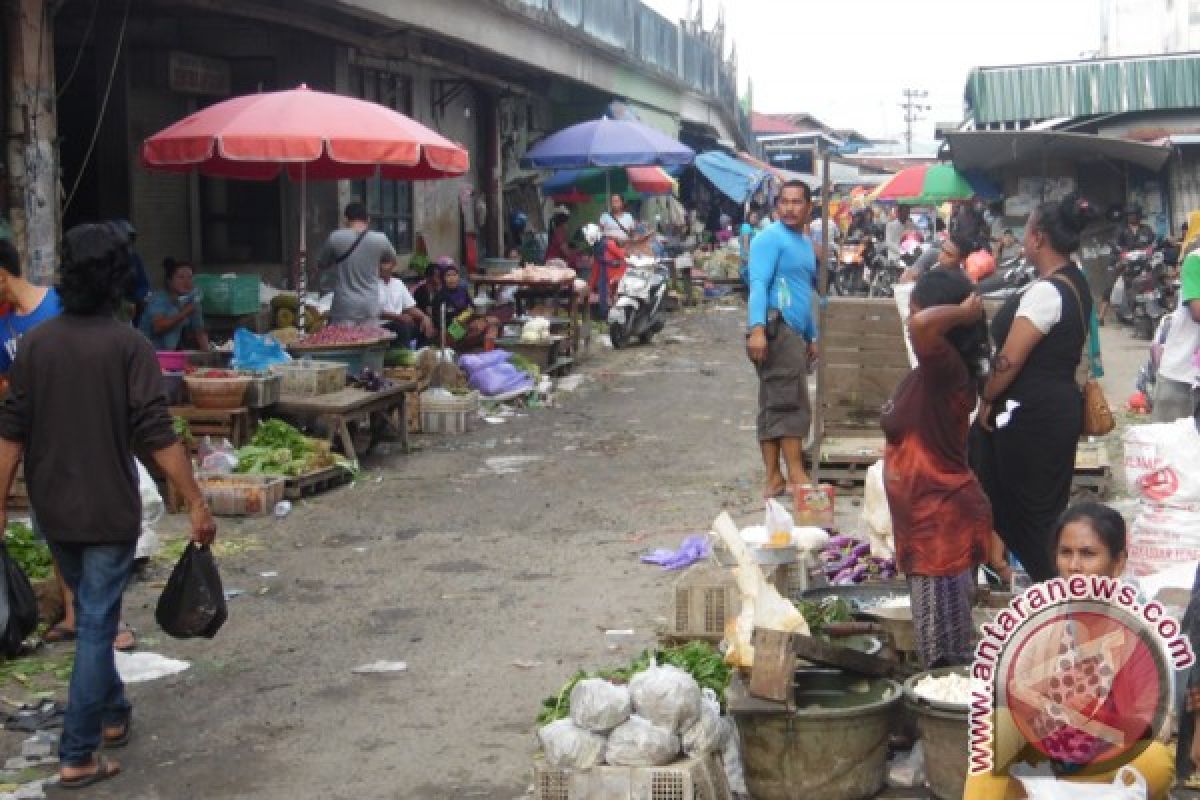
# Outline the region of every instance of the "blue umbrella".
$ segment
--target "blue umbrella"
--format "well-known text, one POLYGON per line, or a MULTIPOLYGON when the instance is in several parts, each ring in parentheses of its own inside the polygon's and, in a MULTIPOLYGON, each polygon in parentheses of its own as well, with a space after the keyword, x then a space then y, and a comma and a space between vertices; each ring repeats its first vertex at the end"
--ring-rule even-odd
POLYGON ((602 118, 577 124, 546 137, 529 150, 520 162, 527 168, 558 169, 581 169, 589 167, 661 166, 690 164, 695 156, 694 151, 676 140, 653 128, 637 121, 602 118))

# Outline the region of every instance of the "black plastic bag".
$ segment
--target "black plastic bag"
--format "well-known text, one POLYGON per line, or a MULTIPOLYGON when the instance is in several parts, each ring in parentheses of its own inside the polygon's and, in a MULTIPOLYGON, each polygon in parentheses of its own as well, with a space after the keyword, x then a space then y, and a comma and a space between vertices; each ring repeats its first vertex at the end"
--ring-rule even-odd
POLYGON ((214 637, 227 618, 227 607, 221 580, 216 564, 208 547, 189 542, 173 571, 159 599, 156 610, 156 620, 166 633, 175 638, 214 637))
POLYGON ((38 607, 36 595, 28 578, 16 560, 11 557, 2 541, 0 541, 0 560, 2 567, 4 616, 0 622, 3 626, 3 630, 0 634, 0 653, 7 657, 12 657, 18 654, 26 637, 34 631, 38 622, 38 607))

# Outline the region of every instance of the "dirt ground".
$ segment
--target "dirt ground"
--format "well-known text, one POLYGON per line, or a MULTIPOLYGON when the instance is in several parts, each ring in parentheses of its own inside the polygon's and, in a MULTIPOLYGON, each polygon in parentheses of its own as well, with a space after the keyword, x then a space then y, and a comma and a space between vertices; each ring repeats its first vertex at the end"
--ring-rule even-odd
MULTIPOLYGON (((556 405, 459 437, 419 437, 416 453, 373 455, 356 485, 301 503, 284 520, 223 520, 220 535, 231 550, 220 561, 226 588, 246 592, 230 601, 230 620, 214 641, 175 641, 164 636, 153 623, 153 606, 170 564, 161 563, 127 595, 127 618, 141 633, 141 648, 193 662, 182 675, 129 687, 138 720, 134 740, 120 755, 126 772, 86 796, 132 800, 198 797, 270 800, 387 798, 426 800, 525 798, 530 784, 537 706, 578 668, 620 662, 650 643, 668 608, 669 577, 637 560, 646 549, 675 545, 728 508, 741 522, 759 518, 761 470, 753 432, 755 378, 742 350, 743 311, 710 305, 705 312, 672 315, 665 335, 649 347, 600 351, 582 370, 586 378, 578 391, 558 396, 556 405), (354 675, 354 667, 381 659, 405 661, 408 670, 394 675, 354 675), (634 641, 617 652, 607 650, 605 629, 634 629, 634 641)), ((1126 398, 1146 347, 1109 327, 1104 331, 1108 392, 1115 405, 1126 398)), ((19 752, 21 736, 5 732, 0 747, 7 756, 19 752)), ((160 528, 165 536, 182 534, 184 517, 173 517, 160 528)), ((840 499, 842 519, 855 520, 854 499, 840 499)))

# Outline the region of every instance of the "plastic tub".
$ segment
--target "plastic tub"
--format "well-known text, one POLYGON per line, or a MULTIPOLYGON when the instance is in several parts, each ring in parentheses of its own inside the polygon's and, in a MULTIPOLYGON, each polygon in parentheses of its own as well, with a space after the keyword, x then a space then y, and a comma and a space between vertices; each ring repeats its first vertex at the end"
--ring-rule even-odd
POLYGON ((202 474, 196 477, 198 485, 213 514, 221 516, 263 516, 272 513, 276 504, 283 499, 286 479, 278 476, 202 474))
POLYGON ((302 359, 291 363, 276 365, 270 368, 272 373, 280 375, 282 379, 281 394, 308 397, 331 393, 344 388, 346 384, 347 369, 345 364, 341 363, 302 359))
POLYGON ((383 374, 386 354, 390 347, 390 342, 385 341, 373 345, 356 347, 343 349, 321 350, 319 356, 322 361, 340 363, 345 365, 348 374, 353 375, 361 373, 364 368, 368 368, 381 375, 383 374))
POLYGON ((423 433, 452 434, 462 434, 474 429, 478 414, 480 396, 478 392, 444 398, 427 392, 421 395, 421 428, 423 433))
POLYGON ((189 364, 189 357, 187 352, 181 351, 157 351, 157 359, 161 370, 165 373, 169 372, 174 373, 185 371, 189 364))
POLYGON ((907 679, 904 684, 904 695, 907 706, 916 717, 918 731, 924 745, 927 781, 931 792, 940 800, 956 800, 963 795, 967 775, 969 752, 969 706, 960 706, 928 700, 917 695, 914 690, 917 683, 925 677, 938 677, 950 674, 968 675, 969 666, 943 668, 917 674, 907 679))

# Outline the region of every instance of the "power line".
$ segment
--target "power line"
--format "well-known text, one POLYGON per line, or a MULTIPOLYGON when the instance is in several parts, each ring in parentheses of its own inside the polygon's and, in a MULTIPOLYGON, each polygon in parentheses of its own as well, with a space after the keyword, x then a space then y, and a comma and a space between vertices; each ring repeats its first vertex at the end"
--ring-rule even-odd
POLYGON ((908 88, 901 91, 905 101, 899 105, 905 112, 904 118, 906 126, 905 131, 906 153, 912 153, 913 129, 914 123, 924 120, 926 118, 919 113, 931 111, 931 106, 922 102, 928 98, 928 91, 908 88))

